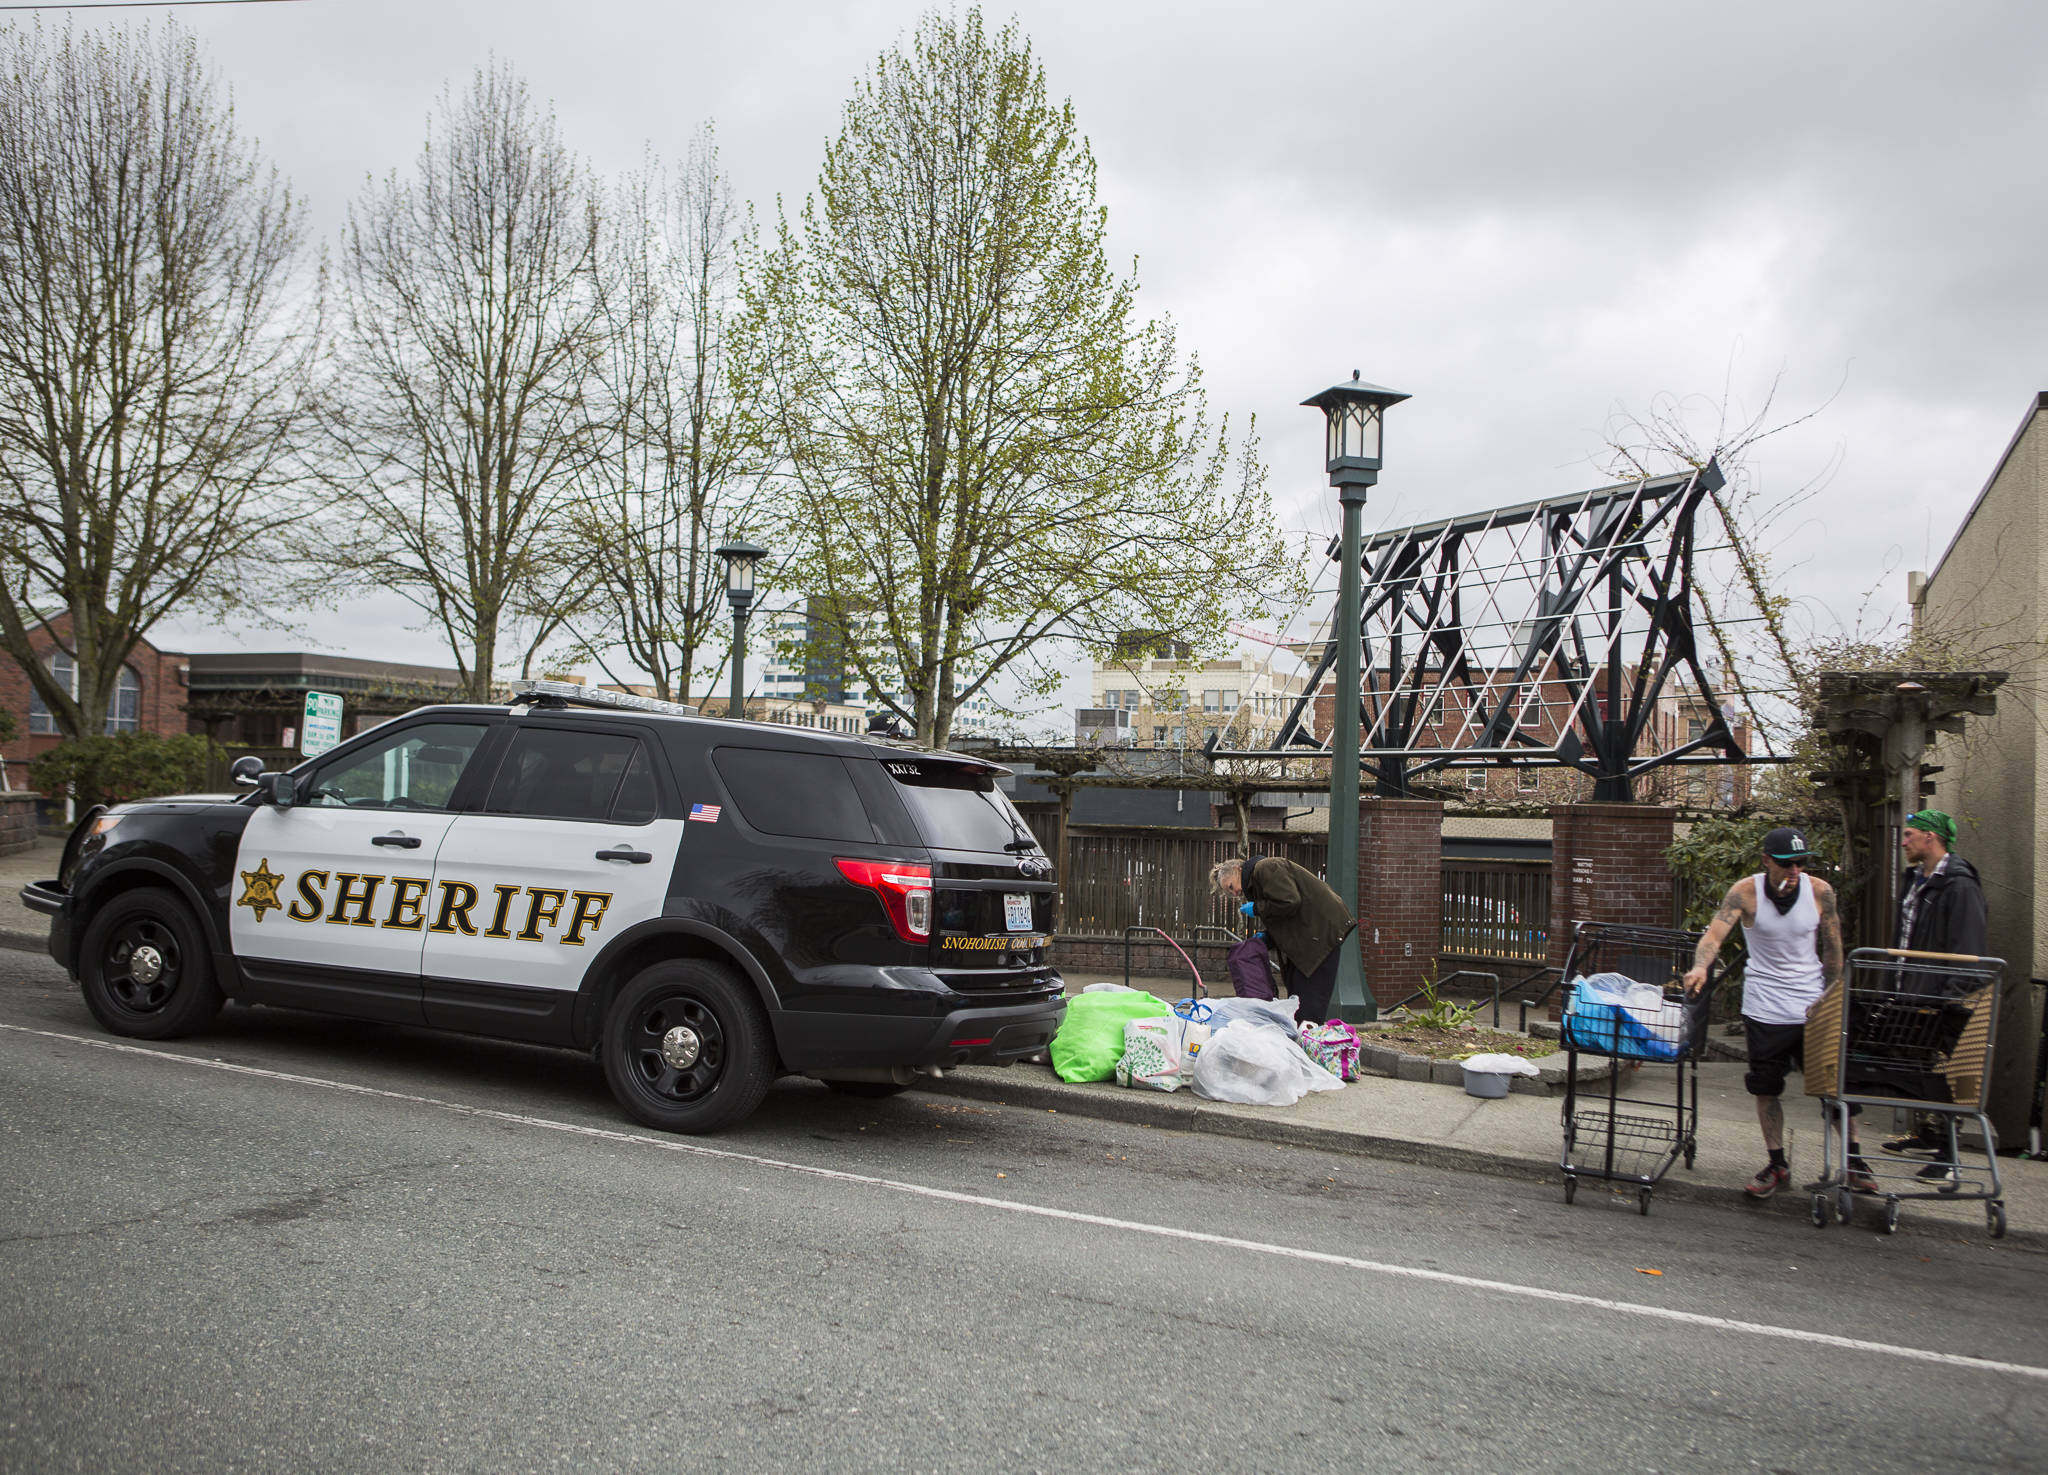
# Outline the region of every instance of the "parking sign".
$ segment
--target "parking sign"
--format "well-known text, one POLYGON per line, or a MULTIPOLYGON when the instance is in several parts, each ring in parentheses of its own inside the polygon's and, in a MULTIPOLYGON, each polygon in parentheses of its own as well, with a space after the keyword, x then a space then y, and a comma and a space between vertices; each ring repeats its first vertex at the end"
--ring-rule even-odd
POLYGON ((316 756, 336 746, 339 742, 343 702, 339 695, 308 691, 306 695, 302 730, 300 737, 300 752, 306 757, 316 756))

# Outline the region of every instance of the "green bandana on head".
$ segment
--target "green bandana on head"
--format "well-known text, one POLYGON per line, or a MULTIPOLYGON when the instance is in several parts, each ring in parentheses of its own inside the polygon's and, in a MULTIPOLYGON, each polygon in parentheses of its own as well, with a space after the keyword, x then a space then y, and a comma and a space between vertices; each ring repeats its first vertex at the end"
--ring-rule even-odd
POLYGON ((1945 846, 1952 847, 1955 841, 1956 827, 1953 818, 1943 811, 1929 809, 1916 812, 1908 817, 1904 824, 1910 829, 1918 829, 1934 835, 1941 839, 1945 846))

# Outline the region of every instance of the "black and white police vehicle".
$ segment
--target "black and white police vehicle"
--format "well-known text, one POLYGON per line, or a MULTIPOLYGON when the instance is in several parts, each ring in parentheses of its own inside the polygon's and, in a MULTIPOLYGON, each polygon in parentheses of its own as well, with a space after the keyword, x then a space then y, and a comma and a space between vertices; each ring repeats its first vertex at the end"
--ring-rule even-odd
POLYGON ((700 718, 689 707, 544 681, 522 684, 508 706, 432 706, 393 720, 280 774, 247 756, 233 766, 246 795, 166 798, 89 812, 70 835, 57 878, 25 887, 23 901, 51 917, 50 953, 76 977, 92 1014, 112 1033, 156 1040, 206 1029, 226 999, 595 1051, 617 1100, 640 1122, 669 1131, 710 1132, 745 1119, 779 1073, 811 1075, 854 1095, 887 1095, 922 1070, 1014 1061, 1046 1047, 1064 1011, 1062 979, 1047 962, 1054 886, 1050 864, 984 762, 796 728, 700 718))

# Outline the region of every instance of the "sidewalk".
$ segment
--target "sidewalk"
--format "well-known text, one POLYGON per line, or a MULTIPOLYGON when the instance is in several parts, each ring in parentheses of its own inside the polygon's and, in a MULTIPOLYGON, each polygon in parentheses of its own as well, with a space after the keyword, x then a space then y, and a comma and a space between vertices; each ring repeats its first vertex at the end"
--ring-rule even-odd
POLYGON ((19 891, 29 881, 53 878, 57 872, 63 846, 62 839, 44 837, 29 851, 0 856, 0 947, 44 952, 48 935, 48 919, 30 911, 20 902, 19 891))
MULTIPOLYGON (((1185 1090, 1168 1094, 1120 1087, 1113 1082, 1076 1085, 1060 1081, 1047 1066, 965 1067, 937 1080, 922 1076, 916 1089, 1172 1130, 1212 1133, 1446 1168, 1532 1179, 1557 1185, 1559 1213, 1590 1211, 1613 1195, 1633 1213, 1635 1188, 1582 1178, 1574 1209, 1564 1208, 1560 1167, 1562 1098, 1515 1094, 1489 1101, 1466 1096, 1460 1087, 1366 1075, 1337 1091, 1311 1094, 1293 1107, 1256 1107, 1206 1101, 1185 1090)), ((1817 1102, 1788 1092, 1785 1102, 1794 1187, 1759 1205, 1740 1192, 1765 1159, 1752 1099, 1744 1088, 1742 1063, 1710 1060, 1699 1067, 1698 1155, 1693 1171, 1677 1162, 1655 1190, 1655 1200, 1681 1200, 1808 1219, 1811 1197, 1798 1186, 1819 1174, 1821 1121, 1817 1102)), ((1998 1159, 2009 1223, 2007 1246, 2048 1252, 2048 1163, 2003 1156, 1998 1159)), ((1900 1204, 1900 1231, 1989 1243, 1983 1203, 1907 1200, 1900 1204)), ((1674 1098, 1673 1068, 1646 1064, 1622 1085, 1622 1094, 1666 1102, 1674 1098)), ((1886 1111, 1871 1111, 1863 1131, 1867 1156, 1899 1165, 1908 1161, 1875 1150, 1892 1132, 1886 1111)), ((1861 1197, 1849 1229, 1831 1223, 1827 1233, 1881 1230, 1882 1199, 1861 1197)), ((1187 979, 1132 979, 1132 984, 1169 999, 1186 995, 1187 979)), ((1123 977, 1075 974, 1070 989, 1123 977)), ((1582 1086, 1582 1096, 1605 1096, 1605 1082, 1582 1086)), ((1582 1143, 1578 1159, 1586 1162, 1592 1150, 1582 1143)))
MULTIPOLYGON (((1577 1205, 1565 1210, 1559 1168, 1561 1097, 1514 1094, 1495 1100, 1472 1099, 1456 1086, 1367 1075, 1335 1092, 1314 1093, 1293 1107, 1251 1107, 1206 1101, 1186 1091, 1165 1094, 1102 1083, 1071 1086, 1042 1065, 965 1069, 938 1079, 920 1077, 920 1090, 1180 1131, 1203 1132, 1454 1169, 1546 1181, 1559 1186, 1559 1213, 1592 1211, 1608 1198, 1610 1185, 1582 1179, 1577 1205)), ((1810 1197, 1796 1186, 1819 1172, 1820 1108, 1804 1095, 1786 1099, 1794 1188, 1761 1205, 1747 1202, 1740 1190, 1764 1160, 1752 1100, 1743 1088, 1741 1063, 1709 1061, 1700 1066, 1698 1155, 1694 1171, 1677 1163, 1656 1190, 1656 1198, 1719 1204, 1741 1212, 1773 1212, 1806 1219, 1810 1197)), ((42 952, 47 935, 46 920, 22 907, 17 892, 28 881, 55 875, 62 842, 44 838, 33 851, 0 857, 0 947, 42 952)), ((2048 1252, 2048 1163, 1999 1158, 2010 1225, 2006 1245, 2048 1252)), ((1901 1234, 1934 1234, 1981 1242, 1987 1238, 1982 1204, 1909 1201, 1901 1205, 1901 1234)), ((1624 1094, 1669 1100, 1673 1071, 1647 1064, 1624 1086, 1624 1094)), ((1188 993, 1187 978, 1138 978, 1132 983, 1170 1000, 1188 993)), ((1868 1232, 1881 1224, 1881 1201, 1859 1200, 1852 1232, 1868 1232)), ((1866 1131, 1871 1148, 1891 1131, 1884 1112, 1872 1112, 1866 1131)), ((1069 974, 1072 991, 1097 982, 1122 982, 1121 975, 1069 974)), ((1628 1187, 1614 1201, 1634 1212, 1634 1190, 1628 1187)), ((1605 1083, 1586 1087, 1604 1099, 1605 1083)))

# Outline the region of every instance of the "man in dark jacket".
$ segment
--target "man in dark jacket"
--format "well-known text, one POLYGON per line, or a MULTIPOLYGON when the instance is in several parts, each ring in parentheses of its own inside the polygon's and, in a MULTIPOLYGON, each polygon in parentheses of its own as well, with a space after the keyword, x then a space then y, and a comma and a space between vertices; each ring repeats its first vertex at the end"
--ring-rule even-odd
POLYGON ((1224 861, 1211 871, 1213 890, 1240 902, 1240 912, 1265 931, 1282 964, 1282 979, 1291 995, 1301 1001, 1296 1017, 1302 1022, 1323 1022, 1328 1016, 1343 945, 1356 924, 1349 910, 1336 892, 1310 871, 1281 857, 1266 857, 1251 861, 1224 861))
MULTIPOLYGON (((1901 879, 1896 947, 1913 951, 1984 955, 1988 947, 1988 914, 1980 879, 1971 862, 1949 851, 1956 834, 1953 817, 1939 810, 1923 810, 1908 816, 1902 835, 1902 851, 1909 865, 1901 879)), ((1937 1116, 1921 1115, 1913 1132, 1882 1144, 1891 1152, 1934 1151, 1946 1158, 1946 1135, 1937 1116)), ((1922 1170, 1920 1177, 1955 1177, 1954 1165, 1937 1162, 1922 1170)))

